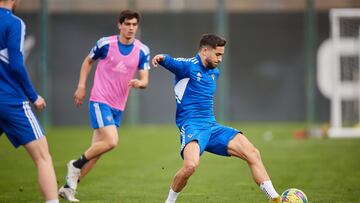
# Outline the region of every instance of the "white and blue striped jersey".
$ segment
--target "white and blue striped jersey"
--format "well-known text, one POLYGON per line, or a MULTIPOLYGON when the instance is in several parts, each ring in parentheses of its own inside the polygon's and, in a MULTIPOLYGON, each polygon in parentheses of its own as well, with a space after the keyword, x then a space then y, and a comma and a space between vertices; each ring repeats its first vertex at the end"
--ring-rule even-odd
POLYGON ((212 123, 216 122, 213 110, 213 101, 216 88, 216 81, 220 73, 218 68, 211 69, 203 66, 199 54, 192 58, 173 58, 168 55, 164 55, 165 59, 161 62, 159 64, 175 74, 175 87, 174 89, 177 106, 176 115, 176 123, 178 127, 188 122, 201 122, 212 123))
MULTIPOLYGON (((100 39, 99 39, 96 44, 91 50, 88 56, 94 60, 101 59, 105 59, 107 55, 109 48, 110 41, 110 37, 104 37, 100 39)), ((149 70, 150 68, 149 62, 150 58, 150 50, 145 44, 141 43, 140 51, 139 62, 138 68, 141 70, 149 70)), ((124 44, 122 44, 118 39, 118 45, 120 53, 125 56, 129 54, 132 50, 134 46, 134 43, 128 45, 124 44)))
POLYGON ((38 96, 31 83, 27 72, 24 63, 23 54, 23 50, 25 34, 25 25, 23 21, 19 18, 14 15, 10 10, 4 8, 0 8, 0 78, 0 103, 6 102, 7 103, 16 103, 26 101, 28 98, 32 103, 35 102, 38 96))

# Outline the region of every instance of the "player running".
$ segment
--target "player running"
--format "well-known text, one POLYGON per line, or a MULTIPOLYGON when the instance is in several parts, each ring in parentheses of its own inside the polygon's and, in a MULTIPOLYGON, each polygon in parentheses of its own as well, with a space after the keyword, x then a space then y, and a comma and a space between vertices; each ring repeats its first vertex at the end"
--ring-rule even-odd
POLYGON ((33 104, 36 109, 41 110, 45 108, 46 104, 45 100, 34 90, 25 67, 23 57, 23 51, 25 35, 25 25, 23 21, 12 13, 19 3, 19 0, 0 0, 0 135, 4 132, 14 147, 18 147, 22 144, 33 160, 37 168, 39 185, 43 196, 47 203, 58 203, 57 186, 56 179, 51 156, 48 149, 48 145, 43 130, 31 109, 29 101, 33 104))
POLYGON ((216 88, 216 82, 220 73, 217 67, 222 60, 226 43, 225 39, 213 34, 204 34, 200 41, 200 47, 197 55, 192 58, 173 58, 168 55, 161 54, 154 57, 151 61, 155 67, 159 64, 168 70, 175 74, 175 93, 177 105, 176 116, 176 124, 180 131, 181 148, 180 153, 183 159, 183 166, 176 174, 174 178, 167 198, 165 203, 174 203, 190 177, 195 171, 199 164, 200 157, 204 151, 206 151, 223 156, 234 156, 242 159, 246 161, 252 173, 253 178, 267 196, 270 202, 281 202, 279 195, 275 190, 264 166, 261 159, 259 151, 253 145, 241 132, 233 128, 221 125, 216 122, 213 110, 213 99, 216 88))
POLYGON ((148 87, 149 73, 149 62, 150 52, 148 47, 135 38, 140 18, 139 13, 125 9, 120 15, 118 25, 119 35, 101 38, 94 47, 84 61, 81 68, 78 86, 74 96, 76 106, 81 106, 85 97, 87 77, 95 60, 99 60, 96 70, 94 81, 90 97, 89 110, 91 125, 94 130, 93 133, 92 144, 79 159, 70 161, 67 165, 68 169, 66 180, 66 184, 60 188, 59 193, 66 200, 72 202, 78 202, 79 200, 75 198, 75 194, 78 182, 81 179, 89 172, 102 155, 116 147, 118 143, 118 134, 117 129, 120 125, 123 111, 124 111, 130 88, 138 88, 142 89, 148 87), (138 69, 139 79, 133 79, 138 69))

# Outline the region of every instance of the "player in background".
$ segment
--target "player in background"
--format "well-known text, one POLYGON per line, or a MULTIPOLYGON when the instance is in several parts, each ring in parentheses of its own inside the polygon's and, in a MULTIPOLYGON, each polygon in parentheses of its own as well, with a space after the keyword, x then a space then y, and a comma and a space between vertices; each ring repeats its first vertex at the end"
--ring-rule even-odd
POLYGON ((143 89, 148 86, 149 74, 149 64, 150 52, 148 47, 135 38, 140 18, 139 13, 125 9, 120 15, 118 25, 119 35, 101 38, 97 43, 83 62, 80 73, 80 77, 77 89, 74 96, 76 106, 81 106, 85 96, 87 79, 92 66, 95 61, 99 60, 96 70, 89 103, 89 112, 91 125, 94 130, 91 146, 83 153, 79 159, 70 161, 67 165, 68 169, 66 180, 66 184, 60 188, 59 193, 66 200, 72 202, 79 202, 75 197, 78 181, 83 178, 88 173, 103 154, 115 148, 118 143, 118 135, 117 128, 120 124, 123 111, 124 111, 130 88, 138 88, 143 89), (133 79, 138 69, 139 79, 133 79))
POLYGON ((176 124, 180 131, 181 148, 180 153, 183 159, 183 165, 177 173, 174 178, 167 198, 165 203, 174 203, 181 190, 185 187, 189 178, 195 171, 199 164, 200 158, 204 150, 222 156, 234 156, 242 159, 246 161, 251 171, 254 181, 259 185, 261 190, 265 193, 270 202, 281 202, 279 195, 274 188, 267 172, 262 162, 259 151, 253 145, 241 132, 233 128, 221 125, 216 122, 213 110, 213 99, 216 88, 216 82, 220 73, 217 67, 222 60, 224 54, 226 41, 222 38, 213 34, 204 34, 200 41, 200 47, 197 55, 192 58, 173 58, 168 55, 163 54, 157 55, 151 60, 155 67, 159 64, 171 72, 175 75, 175 93, 177 105, 176 116, 176 124))
POLYGON ((25 67, 23 57, 23 50, 25 34, 25 25, 23 21, 12 13, 19 3, 19 0, 0 0, 0 135, 4 132, 14 147, 23 146, 29 154, 37 167, 39 184, 43 196, 47 203, 58 203, 57 184, 51 156, 48 149, 48 144, 44 132, 32 111, 30 106, 29 101, 33 104, 36 109, 41 110, 45 108, 46 104, 45 100, 34 90, 25 67))

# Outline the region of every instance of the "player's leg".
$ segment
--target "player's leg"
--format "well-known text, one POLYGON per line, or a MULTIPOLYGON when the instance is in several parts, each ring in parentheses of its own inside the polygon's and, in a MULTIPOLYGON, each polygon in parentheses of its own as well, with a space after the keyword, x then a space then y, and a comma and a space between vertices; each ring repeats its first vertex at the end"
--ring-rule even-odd
POLYGON ((184 158, 183 165, 179 171, 178 171, 173 179, 172 185, 167 199, 165 203, 173 203, 175 202, 179 192, 186 186, 188 180, 195 171, 198 165, 199 165, 200 155, 200 149, 199 145, 197 141, 192 141, 186 145, 183 151, 183 156, 184 158))
POLYGON ((271 202, 280 202, 280 198, 279 195, 274 188, 271 181, 269 176, 261 159, 260 152, 243 134, 239 133, 228 143, 228 154, 242 159, 246 161, 251 171, 254 181, 259 185, 261 189, 267 196, 271 202))
POLYGON ((37 119, 33 113, 29 104, 30 103, 26 101, 21 103, 7 104, 0 104, 0 128, 6 135, 10 141, 16 148, 22 145, 27 151, 32 158, 37 168, 39 185, 44 198, 47 202, 54 203, 58 203, 57 192, 57 187, 56 178, 50 154, 48 149, 48 145, 42 129, 37 119))
POLYGON ((44 197, 47 202, 54 202, 52 203, 58 202, 57 185, 55 172, 53 166, 52 160, 49 152, 48 147, 47 141, 45 137, 33 141, 24 145, 25 148, 32 158, 37 168, 38 174, 38 180, 40 185, 41 191, 44 197))
POLYGON ((101 155, 111 150, 117 146, 118 140, 118 135, 117 130, 115 125, 106 126, 98 129, 95 129, 93 135, 93 140, 91 145, 79 159, 70 161, 68 164, 68 168, 67 185, 65 185, 65 188, 71 188, 76 190, 78 181, 81 173, 84 173, 80 176, 84 177, 92 168, 101 155))

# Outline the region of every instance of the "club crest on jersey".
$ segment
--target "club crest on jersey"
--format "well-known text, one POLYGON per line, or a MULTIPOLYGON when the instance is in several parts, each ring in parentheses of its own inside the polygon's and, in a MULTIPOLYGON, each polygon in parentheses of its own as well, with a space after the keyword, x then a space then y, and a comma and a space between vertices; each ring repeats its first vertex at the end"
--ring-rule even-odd
POLYGON ((198 72, 197 75, 197 81, 200 81, 202 76, 200 72, 198 72))
POLYGON ((213 74, 211 74, 212 79, 215 80, 215 75, 213 74))
POLYGON ((189 134, 188 137, 189 138, 191 139, 193 136, 192 134, 189 134))

